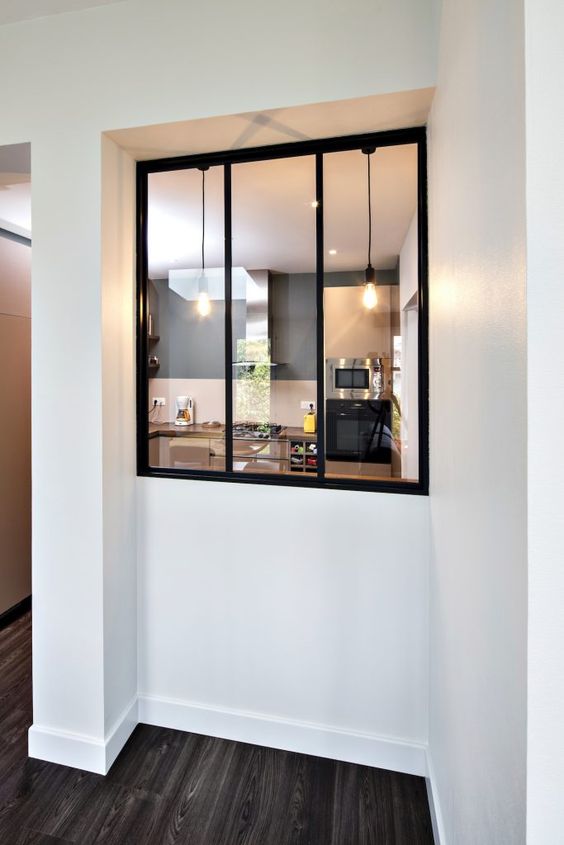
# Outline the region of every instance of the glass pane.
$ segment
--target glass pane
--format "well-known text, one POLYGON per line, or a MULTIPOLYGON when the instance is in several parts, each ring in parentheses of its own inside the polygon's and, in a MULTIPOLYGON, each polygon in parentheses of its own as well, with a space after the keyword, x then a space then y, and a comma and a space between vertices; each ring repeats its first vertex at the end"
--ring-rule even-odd
POLYGON ((279 474, 297 474, 310 478, 316 476, 317 465, 316 415, 308 412, 310 402, 315 410, 317 384, 316 357, 316 243, 315 163, 314 156, 238 164, 232 167, 233 287, 233 467, 235 472, 279 474))
POLYGON ((326 476, 337 478, 416 481, 418 477, 418 263, 417 210, 417 145, 405 145, 375 149, 370 156, 360 150, 324 155, 324 214, 325 256, 324 291, 326 458, 326 476), (370 212, 369 216, 368 165, 370 159, 370 212))
POLYGON ((148 184, 148 252, 149 274, 148 292, 149 354, 149 462, 151 466, 211 471, 224 469, 225 377, 225 339, 223 167, 213 167, 205 172, 195 169, 150 174, 148 184), (205 195, 204 210, 202 192, 203 187, 205 195))

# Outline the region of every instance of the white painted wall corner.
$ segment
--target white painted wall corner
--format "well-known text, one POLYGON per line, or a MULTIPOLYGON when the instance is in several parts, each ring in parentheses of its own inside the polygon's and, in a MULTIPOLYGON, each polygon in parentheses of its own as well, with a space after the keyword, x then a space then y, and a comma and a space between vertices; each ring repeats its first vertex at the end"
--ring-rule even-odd
POLYGON ((89 736, 43 727, 35 724, 30 727, 28 734, 28 752, 30 757, 54 763, 106 775, 138 723, 138 699, 134 697, 102 740, 89 736))
POLYGON ((447 841, 445 831, 443 818, 441 810, 437 784, 432 759, 429 750, 427 750, 427 768, 426 785, 434 839, 435 845, 447 845, 447 841))

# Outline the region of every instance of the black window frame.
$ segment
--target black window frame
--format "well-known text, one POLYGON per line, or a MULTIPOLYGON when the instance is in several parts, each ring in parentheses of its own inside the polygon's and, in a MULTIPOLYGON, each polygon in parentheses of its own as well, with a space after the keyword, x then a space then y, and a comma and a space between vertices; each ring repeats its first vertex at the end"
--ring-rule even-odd
POLYGON ((136 212, 137 216, 137 302, 136 325, 137 406, 137 476, 313 488, 428 495, 429 485, 428 314, 428 237, 426 128, 423 126, 315 140, 301 141, 267 146, 141 161, 137 162, 136 212), (325 478, 324 316, 323 312, 324 278, 323 171, 323 154, 378 147, 417 144, 418 166, 417 205, 418 215, 418 357, 419 477, 417 481, 351 479, 325 478), (233 382, 231 304, 231 165, 241 163, 307 156, 314 156, 316 181, 316 238, 317 332, 316 336, 318 439, 318 477, 299 478, 299 474, 272 475, 232 471, 232 437, 227 435, 232 429, 232 386, 233 382), (148 339, 147 328, 148 276, 147 232, 148 178, 151 173, 204 167, 224 166, 225 353, 226 471, 194 470, 151 466, 149 462, 148 381, 148 339))

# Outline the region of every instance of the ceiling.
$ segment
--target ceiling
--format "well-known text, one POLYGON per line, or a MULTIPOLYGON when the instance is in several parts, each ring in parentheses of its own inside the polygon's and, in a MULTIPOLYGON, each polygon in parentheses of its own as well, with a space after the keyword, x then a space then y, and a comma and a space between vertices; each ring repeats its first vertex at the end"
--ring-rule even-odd
MULTIPOLYGON (((138 161, 356 134, 425 125, 435 89, 428 88, 389 94, 112 131, 105 133, 138 161)), ((315 210, 310 206, 316 195, 312 157, 233 166, 233 263, 251 269, 269 269, 281 272, 313 272, 315 268, 315 210)), ((201 174, 197 171, 179 171, 151 175, 149 207, 149 271, 153 278, 166 277, 170 269, 199 267, 201 244, 201 174)), ((367 266, 367 211, 366 158, 359 151, 325 156, 325 262, 327 270, 356 270, 367 266)), ((416 155, 414 146, 380 149, 373 155, 373 265, 381 270, 394 268, 416 206, 416 155)), ((207 174, 206 229, 206 263, 208 267, 223 265, 223 193, 221 168, 212 168, 207 174)))
MULTIPOLYGON (((425 124, 434 89, 421 90, 303 106, 116 131, 106 133, 135 157, 143 159, 343 135, 425 124)), ((315 268, 315 212, 311 205, 316 193, 312 157, 306 157, 233 166, 233 262, 248 269, 270 269, 281 272, 313 272, 315 268)), ((200 267, 201 231, 201 174, 192 170, 151 175, 150 198, 150 275, 164 278, 170 269, 200 267)), ((356 270, 367 265, 367 215, 366 158, 359 151, 325 156, 325 261, 327 271, 356 270)), ((378 149, 372 158, 373 218, 372 264, 379 269, 393 269, 416 205, 416 159, 414 146, 378 149)), ((30 144, 0 147, 0 227, 31 237, 30 144)), ((206 266, 223 265, 223 192, 221 167, 207 172, 206 231, 206 266)), ((24 2, 1 4, 0 22, 11 6, 48 13, 92 5, 88 2, 24 2)))
POLYGON ((0 25, 8 24, 67 12, 78 11, 88 8, 123 1, 121 0, 0 0, 0 25))
POLYGON ((27 237, 31 237, 31 167, 30 144, 20 144, 0 147, 0 228, 6 229, 17 234, 27 237))
MULTIPOLYGON (((313 156, 291 158, 232 165, 232 235, 233 264, 250 269, 266 269, 287 273, 314 272, 316 267, 315 198, 315 165, 313 156)), ((149 178, 149 213, 148 217, 149 273, 152 278, 166 278, 170 269, 200 267, 202 222, 201 191, 202 172, 193 169, 151 174, 149 178)), ((367 265, 368 231, 367 159, 360 150, 328 154, 324 158, 324 199, 325 267, 327 272, 361 270, 367 265)), ((413 144, 379 149, 371 156, 373 243, 371 261, 378 270, 396 268, 399 253, 416 208, 417 196, 417 148, 413 144)), ((206 174, 206 221, 205 258, 207 267, 223 267, 223 167, 212 167, 206 174)))
POLYGON ((410 91, 246 113, 110 131, 105 133, 137 160, 143 160, 215 151, 236 149, 302 140, 315 139, 425 125, 434 93, 433 87, 410 91))

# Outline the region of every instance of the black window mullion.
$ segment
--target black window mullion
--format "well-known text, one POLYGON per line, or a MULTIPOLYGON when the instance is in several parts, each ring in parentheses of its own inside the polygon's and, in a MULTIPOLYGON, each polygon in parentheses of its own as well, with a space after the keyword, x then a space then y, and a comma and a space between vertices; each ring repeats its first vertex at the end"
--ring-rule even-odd
POLYGON ((419 310, 418 331, 418 403, 419 425, 419 483, 424 491, 428 491, 429 481, 429 399, 428 384, 429 372, 428 339, 428 325, 429 315, 427 299, 428 295, 428 226, 427 203, 427 151, 426 136, 424 135, 417 141, 418 147, 418 299, 419 310))
POLYGON ((148 411, 149 404, 148 391, 148 333, 147 329, 148 305, 148 252, 147 229, 148 205, 148 174, 138 164, 136 173, 137 189, 137 213, 138 217, 137 238, 137 348, 137 402, 138 406, 137 421, 137 460, 138 468, 143 472, 147 472, 149 468, 149 434, 148 411))
POLYGON ((323 197, 323 153, 317 153, 315 158, 316 176, 316 298, 317 305, 316 314, 317 385, 317 472, 318 478, 324 478, 325 472, 325 424, 324 401, 324 220, 323 197))
POLYGON ((225 241, 224 256, 225 283, 224 287, 225 303, 225 470, 230 474, 233 470, 233 398, 232 383, 233 379, 232 318, 232 232, 231 181, 231 165, 227 162, 224 166, 224 237, 225 241))

